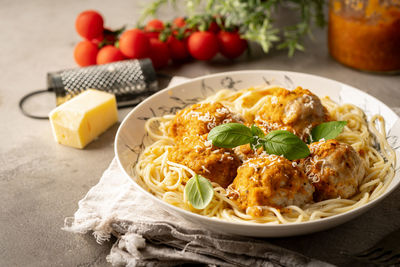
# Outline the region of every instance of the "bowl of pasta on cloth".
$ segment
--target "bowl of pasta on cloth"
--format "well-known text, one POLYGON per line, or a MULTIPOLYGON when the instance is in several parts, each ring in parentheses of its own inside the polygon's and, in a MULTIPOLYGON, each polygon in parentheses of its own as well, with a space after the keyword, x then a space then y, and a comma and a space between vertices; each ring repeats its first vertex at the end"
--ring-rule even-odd
POLYGON ((122 170, 137 188, 168 211, 211 230, 230 234, 259 237, 281 237, 311 233, 330 228, 345 222, 361 214, 374 206, 396 189, 400 182, 400 175, 396 168, 399 164, 400 130, 400 121, 398 116, 382 102, 358 89, 336 81, 308 74, 280 71, 259 70, 230 72, 204 76, 165 89, 148 98, 130 112, 122 122, 116 135, 115 146, 116 157, 122 170))

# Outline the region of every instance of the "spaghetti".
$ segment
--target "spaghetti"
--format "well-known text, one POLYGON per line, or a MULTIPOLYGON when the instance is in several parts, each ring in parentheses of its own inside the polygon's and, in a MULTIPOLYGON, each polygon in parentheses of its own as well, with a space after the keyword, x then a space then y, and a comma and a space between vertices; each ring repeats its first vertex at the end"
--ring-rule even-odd
MULTIPOLYGON (((381 115, 375 115, 368 122, 364 113, 360 108, 350 104, 339 105, 327 97, 320 100, 333 120, 347 121, 347 125, 344 130, 336 139, 341 142, 351 145, 358 153, 365 163, 366 174, 359 188, 358 193, 349 199, 336 198, 308 204, 301 207, 292 205, 280 209, 268 206, 262 206, 256 207, 263 210, 263 216, 257 217, 252 216, 250 212, 240 209, 235 202, 228 197, 228 190, 216 183, 212 183, 214 190, 214 197, 208 206, 202 210, 195 210, 185 198, 184 189, 186 182, 196 173, 186 166, 168 160, 168 155, 175 143, 173 138, 168 136, 168 128, 175 115, 166 115, 162 117, 155 117, 148 120, 145 125, 145 130, 155 142, 143 150, 134 169, 135 174, 139 176, 145 188, 157 197, 170 204, 201 215, 233 222, 244 222, 270 224, 285 224, 317 220, 346 212, 361 206, 379 197, 387 188, 394 177, 395 161, 395 153, 386 140, 385 120, 381 115)), ((235 113, 239 114, 246 120, 252 120, 257 112, 262 106, 268 96, 262 93, 272 87, 248 88, 240 91, 222 90, 200 103, 219 102, 235 113)))

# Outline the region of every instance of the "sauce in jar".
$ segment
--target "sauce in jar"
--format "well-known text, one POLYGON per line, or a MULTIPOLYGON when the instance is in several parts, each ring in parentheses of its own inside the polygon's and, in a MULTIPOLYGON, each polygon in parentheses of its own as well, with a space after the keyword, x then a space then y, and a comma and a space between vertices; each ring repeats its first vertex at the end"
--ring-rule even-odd
POLYGON ((378 72, 395 72, 400 71, 400 1, 384 1, 374 0, 356 1, 346 0, 342 1, 338 0, 330 0, 328 42, 330 54, 338 61, 348 66, 362 70, 378 72))

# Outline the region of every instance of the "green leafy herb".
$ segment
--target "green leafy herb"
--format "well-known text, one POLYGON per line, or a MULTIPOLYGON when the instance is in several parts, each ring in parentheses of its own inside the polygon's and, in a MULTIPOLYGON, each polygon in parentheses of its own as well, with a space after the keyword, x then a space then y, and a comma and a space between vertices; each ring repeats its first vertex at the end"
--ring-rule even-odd
POLYGON ((208 179, 200 175, 196 175, 191 178, 187 183, 184 190, 185 195, 188 200, 194 208, 198 209, 202 209, 206 208, 212 199, 214 194, 214 190, 212 185, 208 179))
POLYGON ((311 132, 311 140, 312 142, 316 142, 322 139, 323 139, 327 140, 336 138, 343 130, 345 126, 347 123, 347 121, 333 121, 329 122, 323 123, 313 128, 311 132))
POLYGON ((253 149, 261 147, 269 154, 282 155, 288 159, 293 160, 307 157, 310 153, 308 146, 298 137, 291 132, 282 130, 273 131, 265 135, 263 131, 258 127, 253 124, 250 128, 242 124, 236 123, 229 123, 227 124, 223 124, 213 128, 208 135, 208 140, 211 140, 216 147, 231 148, 246 144, 250 144, 253 149))
POLYGON ((303 158, 307 157, 310 153, 310 151, 306 143, 305 143, 298 137, 294 134, 288 131, 282 130, 278 130, 268 133, 263 140, 263 147, 266 152, 270 154, 281 155, 290 160, 294 160, 303 158))
POLYGON ((253 136, 257 136, 257 137, 261 138, 265 136, 264 132, 260 128, 253 124, 251 127, 251 131, 253 135, 253 136))
POLYGON ((208 140, 212 141, 213 145, 224 148, 231 148, 253 142, 253 134, 251 129, 242 124, 238 123, 226 123, 228 124, 223 124, 213 128, 208 135, 208 140))

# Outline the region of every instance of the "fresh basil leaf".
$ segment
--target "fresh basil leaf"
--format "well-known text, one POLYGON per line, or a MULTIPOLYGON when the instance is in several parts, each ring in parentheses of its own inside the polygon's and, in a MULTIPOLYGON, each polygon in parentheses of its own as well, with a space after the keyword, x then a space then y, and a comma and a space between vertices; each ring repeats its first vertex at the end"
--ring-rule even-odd
POLYGON ((347 123, 347 121, 333 121, 329 122, 323 123, 313 128, 311 132, 311 137, 313 142, 318 142, 319 140, 323 139, 327 140, 336 138, 343 130, 344 127, 347 123))
POLYGON ((209 133, 207 139, 212 141, 213 145, 224 148, 233 148, 244 144, 251 143, 253 139, 253 135, 251 129, 243 124, 237 123, 228 123, 226 124, 222 124, 213 128, 209 133))
POLYGON ((307 157, 310 153, 308 146, 298 137, 292 133, 288 131, 282 130, 278 130, 268 133, 263 140, 264 142, 263 147, 265 151, 269 154, 282 155, 286 158, 290 160, 294 160, 303 158, 307 157))
POLYGON ((257 126, 253 124, 250 129, 251 129, 251 131, 253 135, 253 136, 257 136, 261 138, 265 136, 265 135, 262 129, 261 129, 257 126))
POLYGON ((206 208, 212 199, 214 194, 214 190, 212 185, 208 179, 200 175, 195 174, 192 178, 191 177, 188 181, 185 187, 184 191, 186 198, 191 204, 194 208, 198 209, 202 209, 206 208))

